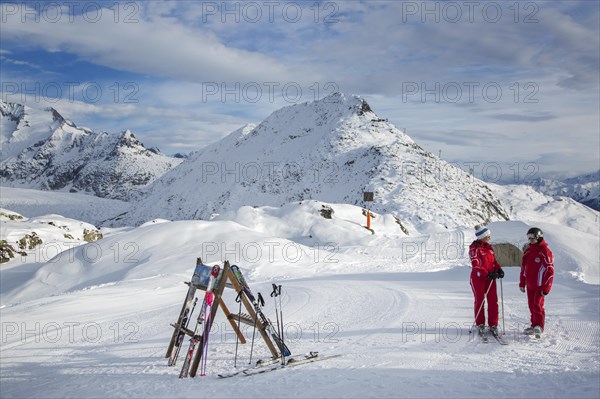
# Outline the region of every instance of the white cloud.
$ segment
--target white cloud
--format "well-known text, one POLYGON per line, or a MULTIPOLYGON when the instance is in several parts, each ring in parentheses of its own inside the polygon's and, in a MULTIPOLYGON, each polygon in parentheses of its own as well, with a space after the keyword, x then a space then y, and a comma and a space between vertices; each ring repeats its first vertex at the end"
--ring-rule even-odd
MULTIPOLYGON (((326 10, 322 1, 316 21, 314 3, 303 3, 303 18, 293 23, 281 16, 281 6, 271 21, 263 5, 261 20, 236 22, 235 15, 206 14, 206 6, 233 7, 251 3, 195 2, 145 2, 135 15, 138 23, 115 23, 111 16, 92 24, 85 16, 59 23, 20 23, 19 17, 2 24, 3 37, 36 46, 68 52, 88 62, 138 74, 139 102, 135 104, 64 104, 78 123, 78 115, 101 126, 108 126, 108 116, 118 118, 119 129, 131 128, 150 140, 145 144, 166 148, 202 146, 217 139, 248 122, 259 122, 273 111, 290 103, 280 90, 285 83, 300 82, 304 93, 295 102, 311 101, 335 89, 365 96, 379 115, 390 120, 435 154, 440 148, 448 159, 470 159, 484 151, 487 159, 516 159, 523 161, 543 159, 540 154, 585 154, 577 157, 564 156, 564 168, 588 171, 597 168, 599 115, 598 74, 600 40, 597 2, 536 2, 518 3, 520 14, 515 22, 514 2, 492 2, 502 7, 503 19, 492 23, 481 16, 482 2, 471 23, 464 7, 462 21, 449 22, 446 14, 437 23, 430 14, 424 23, 423 15, 407 13, 407 6, 425 7, 425 2, 334 2, 337 9, 326 10), (482 89, 500 87, 503 96, 492 102, 482 89), (333 10, 335 23, 324 23, 324 17, 333 10), (267 81, 279 84, 272 96, 267 81), (258 101, 253 89, 263 89, 258 101), (463 89, 457 102, 454 89, 463 89), (533 17, 534 23, 525 23, 525 17, 533 17)), ((442 9, 452 3, 463 7, 474 2, 434 2, 442 9)))
POLYGON ((9 15, 3 26, 3 35, 10 39, 23 40, 34 46, 41 46, 50 50, 60 50, 72 53, 85 60, 115 69, 174 78, 195 82, 210 81, 262 81, 273 80, 278 81, 291 79, 290 69, 275 59, 259 53, 228 47, 219 41, 216 36, 208 31, 176 24, 171 18, 154 17, 149 20, 140 19, 135 23, 116 23, 110 18, 103 18, 97 21, 84 16, 74 17, 72 22, 66 17, 61 19, 56 23, 50 23, 43 18, 37 23, 22 23, 18 15, 9 15))

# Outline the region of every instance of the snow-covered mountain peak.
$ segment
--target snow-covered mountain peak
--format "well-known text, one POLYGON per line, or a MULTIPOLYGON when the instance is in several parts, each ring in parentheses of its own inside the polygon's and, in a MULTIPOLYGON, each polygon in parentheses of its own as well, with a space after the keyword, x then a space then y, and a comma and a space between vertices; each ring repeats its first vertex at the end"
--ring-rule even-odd
MULTIPOLYGON (((50 112, 54 121, 57 121, 62 124, 67 122, 66 120, 58 111, 51 107, 50 107, 46 109, 46 111, 50 112)), ((76 127, 73 122, 69 123, 70 126, 75 127, 76 127)))
POLYGON ((243 134, 234 132, 231 136, 236 137, 238 147, 243 140, 247 140, 247 146, 251 144, 261 148, 271 148, 280 146, 296 153, 296 147, 308 147, 346 151, 366 146, 385 146, 397 142, 407 145, 414 145, 414 141, 391 124, 385 119, 378 117, 365 100, 359 96, 334 93, 320 100, 284 107, 274 112, 250 132, 243 134))
POLYGON ((132 148, 144 147, 145 150, 145 148, 143 145, 135 136, 129 129, 122 131, 119 135, 118 145, 127 147, 132 148))
POLYGON ((367 113, 371 113, 372 115, 376 116, 365 99, 357 95, 349 95, 339 92, 335 92, 319 100, 306 103, 305 104, 316 109, 322 108, 326 108, 330 110, 334 109, 342 112, 347 111, 353 114, 356 114, 360 116, 367 113))
POLYGON ((274 112, 252 130, 247 126, 206 147, 152 185, 145 202, 129 214, 126 223, 139 224, 157 217, 169 219, 209 219, 215 214, 245 205, 258 206, 266 205, 279 206, 292 202, 312 199, 330 203, 363 204, 363 191, 375 191, 375 201, 370 205, 375 212, 396 214, 408 227, 429 223, 438 226, 472 225, 493 220, 503 220, 509 218, 500 203, 485 184, 427 152, 387 120, 379 117, 362 97, 336 93, 317 101, 284 107, 274 112))
POLYGON ((278 120, 290 119, 293 120, 301 118, 304 119, 314 119, 317 126, 325 126, 337 123, 342 120, 354 117, 363 117, 368 120, 380 118, 373 112, 367 101, 357 95, 346 95, 342 93, 334 93, 319 100, 311 102, 307 102, 284 107, 272 113, 265 121, 272 123, 278 120))
POLYGON ((47 138, 49 134, 49 129, 58 127, 61 122, 55 122, 53 117, 48 118, 48 112, 32 108, 21 104, 4 102, 0 100, 0 142, 2 145, 2 159, 4 160, 8 156, 21 151, 26 147, 28 143, 36 143, 47 138))
POLYGON ((90 192, 101 197, 129 199, 141 189, 169 170, 180 163, 180 159, 168 157, 155 150, 148 150, 128 129, 118 134, 98 133, 86 128, 80 128, 73 122, 65 118, 55 108, 37 109, 22 105, 0 102, 2 139, 1 169, 0 174, 4 184, 33 188, 90 192))
POLYGON ((25 106, 21 104, 8 102, 0 101, 0 114, 3 117, 8 117, 17 120, 23 117, 25 113, 25 106))

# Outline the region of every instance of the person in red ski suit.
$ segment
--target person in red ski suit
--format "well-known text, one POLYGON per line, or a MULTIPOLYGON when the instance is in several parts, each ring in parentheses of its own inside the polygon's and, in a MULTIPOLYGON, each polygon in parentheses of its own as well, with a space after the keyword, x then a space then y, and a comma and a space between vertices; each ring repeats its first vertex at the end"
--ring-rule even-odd
POLYGON ((544 306, 545 298, 550 292, 552 287, 554 274, 553 254, 544 239, 542 230, 534 227, 527 232, 529 242, 524 251, 520 275, 519 287, 522 292, 527 293, 528 303, 531 315, 531 327, 525 329, 525 334, 532 334, 537 326, 543 332, 545 324, 545 310, 544 306))
POLYGON ((482 306, 487 298, 488 323, 492 332, 497 333, 498 319, 498 299, 495 279, 504 277, 504 273, 500 265, 496 260, 492 245, 489 243, 491 239, 491 233, 489 229, 485 227, 476 226, 476 240, 469 246, 469 253, 472 265, 472 269, 470 277, 470 283, 474 296, 474 306, 475 322, 481 332, 485 327, 485 312, 482 306))

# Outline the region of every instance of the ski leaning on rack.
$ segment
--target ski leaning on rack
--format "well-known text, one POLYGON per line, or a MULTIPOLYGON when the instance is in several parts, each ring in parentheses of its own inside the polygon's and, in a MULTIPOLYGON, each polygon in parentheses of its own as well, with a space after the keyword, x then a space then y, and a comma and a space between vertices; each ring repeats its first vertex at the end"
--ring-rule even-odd
POLYGON ((247 370, 242 373, 246 376, 250 376, 293 367, 309 363, 340 357, 342 355, 319 356, 318 352, 311 352, 301 359, 289 358, 285 364, 281 364, 271 367, 267 367, 255 368, 251 370, 247 370))
POLYGON ((194 311, 198 299, 195 297, 191 310, 189 308, 185 309, 184 316, 177 328, 179 331, 177 338, 175 342, 173 350, 168 362, 168 366, 173 366, 175 365, 181 349, 185 336, 185 332, 181 329, 187 329, 191 316, 194 311))
POLYGON ((285 357, 290 356, 291 352, 287 346, 284 343, 282 339, 275 330, 271 322, 263 313, 255 297, 246 282, 237 265, 232 265, 231 270, 237 281, 248 298, 253 304, 256 314, 260 317, 261 321, 279 349, 281 354, 285 357))
MULTIPOLYGON (((179 378, 188 377, 193 356, 199 341, 200 343, 196 357, 200 355, 204 355, 207 348, 208 338, 208 334, 210 330, 210 319, 214 297, 213 288, 217 277, 220 271, 220 266, 213 266, 202 305, 192 337, 190 339, 190 343, 180 374, 179 378), (202 330, 202 335, 197 335, 201 332, 202 330)), ((193 377, 196 373, 191 373, 193 377)))
POLYGON ((181 331, 183 327, 186 327, 191 314, 192 303, 194 300, 196 289, 191 283, 187 282, 186 283, 189 287, 185 300, 176 324, 170 324, 175 328, 165 357, 169 358, 168 365, 172 367, 175 363, 179 354, 181 344, 185 334, 181 331))

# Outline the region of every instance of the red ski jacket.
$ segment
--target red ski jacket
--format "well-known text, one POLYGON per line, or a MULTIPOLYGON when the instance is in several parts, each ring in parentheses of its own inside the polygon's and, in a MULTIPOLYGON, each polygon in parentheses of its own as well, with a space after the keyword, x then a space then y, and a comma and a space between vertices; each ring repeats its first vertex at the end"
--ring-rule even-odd
POLYGON ((529 290, 541 289, 542 292, 548 294, 552 287, 554 272, 553 255, 545 241, 542 241, 538 244, 531 244, 525 249, 522 261, 520 276, 520 282, 519 287, 523 289, 526 285, 529 290))
POLYGON ((496 260, 493 248, 491 244, 476 239, 469 247, 469 253, 472 265, 472 275, 482 278, 487 278, 488 272, 500 270, 501 266, 496 260))

